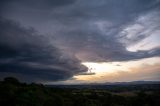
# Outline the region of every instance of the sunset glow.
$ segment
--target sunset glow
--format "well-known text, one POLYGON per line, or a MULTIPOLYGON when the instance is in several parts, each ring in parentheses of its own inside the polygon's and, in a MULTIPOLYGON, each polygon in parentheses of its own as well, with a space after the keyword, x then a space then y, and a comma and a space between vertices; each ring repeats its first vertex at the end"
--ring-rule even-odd
POLYGON ((139 60, 132 61, 126 62, 115 62, 109 63, 105 62, 101 63, 94 63, 90 62, 82 63, 83 64, 89 68, 88 74, 89 73, 91 72, 96 74, 92 75, 79 75, 75 76, 76 80, 92 82, 113 82, 124 81, 141 80, 158 80, 160 75, 160 58, 154 57, 156 58, 151 58, 139 60), (155 74, 153 74, 151 70, 155 70, 154 71, 155 74))

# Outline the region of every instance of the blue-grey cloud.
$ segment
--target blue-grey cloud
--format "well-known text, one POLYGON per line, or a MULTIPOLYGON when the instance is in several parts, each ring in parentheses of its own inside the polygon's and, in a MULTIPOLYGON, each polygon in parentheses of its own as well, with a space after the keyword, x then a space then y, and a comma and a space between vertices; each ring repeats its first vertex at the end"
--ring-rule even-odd
POLYGON ((26 29, 21 26, 17 23, 14 22, 10 20, 2 19, 1 17, 0 22, 0 51, 0 74, 7 73, 19 74, 24 75, 29 77, 31 76, 33 77, 24 80, 31 81, 37 81, 54 80, 52 81, 59 80, 63 80, 69 78, 78 73, 87 71, 86 67, 81 65, 79 60, 74 57, 70 57, 61 53, 59 49, 49 43, 44 36, 39 35, 33 30, 35 29, 26 29))
MULTIPOLYGON (((3 69, 9 70, 6 64, 10 64, 13 69, 17 69, 21 67, 25 70, 32 66, 31 72, 36 72, 39 70, 40 74, 44 70, 52 70, 53 68, 57 69, 52 73, 55 78, 55 80, 60 79, 66 79, 80 72, 85 72, 81 70, 80 61, 87 62, 85 61, 95 62, 99 61, 103 62, 108 61, 110 62, 115 61, 128 61, 138 59, 151 57, 160 56, 160 47, 153 48, 149 50, 141 50, 133 52, 127 50, 127 46, 133 45, 142 41, 153 34, 155 32, 160 30, 159 18, 160 4, 160 0, 90 0, 23 0, 2 0, 1 2, 0 13, 2 17, 16 21, 18 21, 24 27, 32 27, 37 30, 38 35, 34 32, 32 28, 28 30, 28 29, 18 27, 14 27, 15 23, 11 21, 9 22, 1 23, 3 39, 7 40, 0 40, 0 47, 3 52, 1 52, 1 58, 0 62, 3 66, 3 69), (143 27, 142 29, 139 28, 135 29, 130 26, 139 25, 143 27), (138 21, 140 17, 145 18, 147 17, 148 20, 142 21, 138 21), (17 37, 10 36, 11 32, 17 37), (80 70, 78 72, 72 70, 76 70, 80 70), (12 61, 12 64, 8 63, 12 61), (145 14, 149 14, 148 16, 145 14)), ((46 77, 49 75, 45 73, 46 77)))

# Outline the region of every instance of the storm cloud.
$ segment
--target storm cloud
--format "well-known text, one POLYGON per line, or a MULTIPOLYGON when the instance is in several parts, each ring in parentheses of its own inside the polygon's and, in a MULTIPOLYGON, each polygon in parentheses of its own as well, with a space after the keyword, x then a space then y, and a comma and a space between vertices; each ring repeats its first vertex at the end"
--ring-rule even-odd
POLYGON ((0 67, 1 73, 9 73, 16 73, 29 76, 33 79, 63 80, 70 78, 77 74, 86 74, 87 68, 81 65, 81 62, 103 62, 124 61, 128 61, 145 58, 160 56, 160 48, 157 46, 147 49, 140 49, 133 51, 126 49, 139 43, 152 36, 156 36, 158 38, 160 30, 160 12, 160 0, 26 0, 2 0, 0 9, 1 19, 0 28, 1 26, 0 39, 0 67), (20 23, 20 25, 16 23, 20 23))
POLYGON ((33 28, 28 29, 24 28, 17 23, 10 20, 8 20, 1 18, 0 21, 0 30, 1 28, 0 35, 0 73, 2 74, 9 73, 21 75, 22 79, 23 79, 23 76, 27 76, 32 78, 24 79, 25 80, 35 81, 39 81, 44 80, 42 81, 49 80, 63 80, 69 78, 78 73, 87 71, 86 67, 81 65, 79 60, 73 57, 62 54, 59 50, 59 49, 49 43, 44 36, 36 34, 36 32, 33 28))

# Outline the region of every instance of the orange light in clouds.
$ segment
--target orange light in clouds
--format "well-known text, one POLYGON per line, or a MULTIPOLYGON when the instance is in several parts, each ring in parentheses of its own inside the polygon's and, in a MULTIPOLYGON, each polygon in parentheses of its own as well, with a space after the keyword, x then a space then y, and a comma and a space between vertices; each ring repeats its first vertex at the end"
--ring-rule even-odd
POLYGON ((78 75, 73 77, 77 79, 77 80, 81 80, 91 82, 103 82, 110 81, 108 82, 117 81, 125 81, 140 80, 142 79, 147 80, 148 77, 154 77, 158 73, 160 76, 160 72, 155 70, 158 70, 160 67, 159 68, 160 58, 158 57, 154 57, 156 58, 150 58, 133 61, 123 62, 114 62, 110 63, 104 62, 102 63, 86 62, 81 63, 89 68, 89 72, 95 73, 95 75, 78 75), (153 67, 157 67, 156 69, 153 67))

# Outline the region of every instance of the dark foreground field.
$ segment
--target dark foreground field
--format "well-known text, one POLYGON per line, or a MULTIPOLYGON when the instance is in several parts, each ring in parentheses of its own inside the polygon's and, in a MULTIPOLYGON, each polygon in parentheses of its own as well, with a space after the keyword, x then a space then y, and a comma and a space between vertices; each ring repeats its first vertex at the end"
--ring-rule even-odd
POLYGON ((160 84, 134 84, 128 85, 130 84, 125 85, 121 84, 115 85, 91 85, 59 86, 45 86, 38 84, 29 84, 21 83, 17 80, 13 78, 6 78, 5 80, 0 82, 0 106, 160 106, 160 84))

